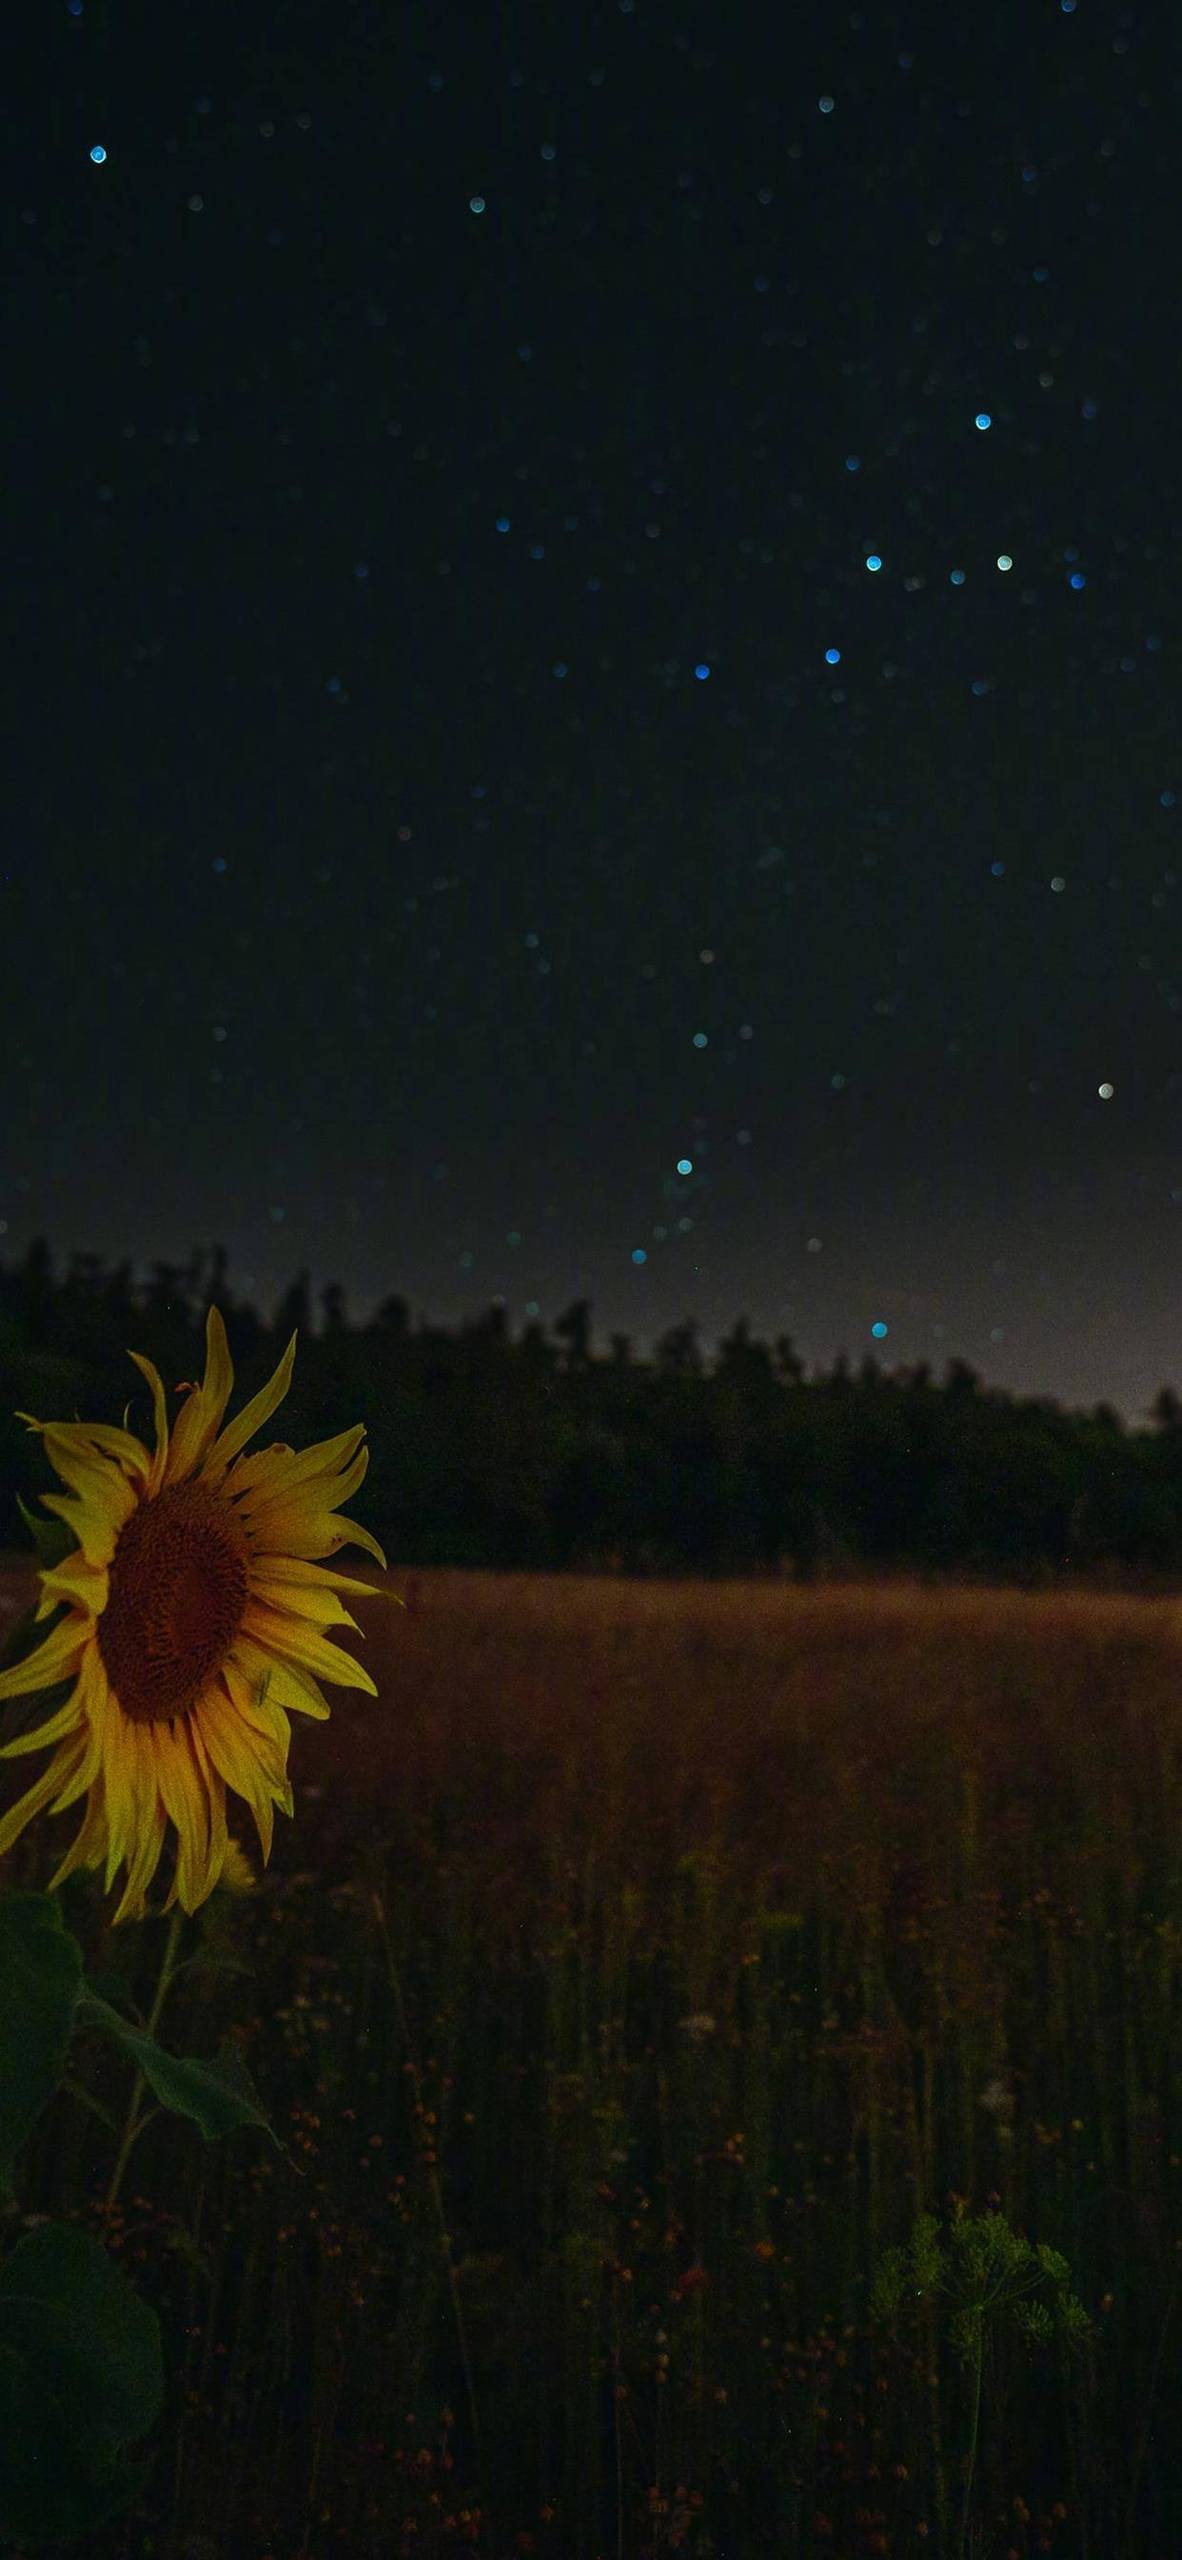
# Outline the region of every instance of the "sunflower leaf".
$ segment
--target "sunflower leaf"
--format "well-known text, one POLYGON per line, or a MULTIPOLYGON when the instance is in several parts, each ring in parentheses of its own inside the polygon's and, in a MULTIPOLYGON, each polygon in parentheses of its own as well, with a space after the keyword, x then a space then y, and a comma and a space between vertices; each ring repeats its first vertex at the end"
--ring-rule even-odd
POLYGON ((62 2090, 76 2098, 87 2110, 95 2115, 118 2137, 120 2128, 114 2115, 80 2082, 67 2073, 59 2084, 62 2090))
POLYGON ((218 1973, 234 1973, 244 1978, 257 1979, 257 1969, 234 1957, 202 1948, 174 1969, 170 1979, 175 1981, 181 1973, 187 1969, 218 1973))
POLYGON ((206 2141, 222 2137, 241 2125, 252 2124, 264 2131, 280 2151, 284 2148, 263 2113, 242 2058, 233 2044, 224 2042, 215 2061, 171 2055, 146 2032, 135 2027, 93 1992, 83 1989, 75 2010, 77 2024, 97 2027, 120 2045, 144 2076, 163 2107, 196 2121, 206 2141))
POLYGON ((0 2435, 5 2450, 0 2482, 0 2534, 23 2541, 86 2535, 135 2504, 143 2493, 152 2462, 128 2463, 124 2448, 152 2428, 163 2405, 165 2383, 160 2327, 156 2313, 133 2290, 97 2239, 76 2227, 48 2222, 27 2231, 0 2266, 0 2435))
POLYGON ((213 2263, 209 2252, 201 2247, 192 2234, 182 2225, 176 2225, 165 2234, 164 2245, 198 2273, 207 2281, 213 2281, 213 2263))
POLYGON ((88 1977, 88 1987, 95 1994, 125 2009, 136 2010, 137 2006, 133 1989, 128 1977, 117 1968, 103 1967, 88 1977))
POLYGON ((82 1950, 65 1927, 57 1900, 51 1894, 14 1891, 0 1895, 0 2189, 10 2191, 13 2160, 60 2081, 68 2047, 82 1975, 82 1950))

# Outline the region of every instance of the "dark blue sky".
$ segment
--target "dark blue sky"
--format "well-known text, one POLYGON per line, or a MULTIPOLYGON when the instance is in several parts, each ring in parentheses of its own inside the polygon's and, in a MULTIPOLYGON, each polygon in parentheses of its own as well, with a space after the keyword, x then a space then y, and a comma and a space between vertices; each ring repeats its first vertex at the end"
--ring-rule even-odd
POLYGON ((876 1348, 887 1365, 960 1353, 994 1381, 1135 1412, 1182 1369, 1177 575, 1180 525, 1174 260, 1179 62, 1151 15, 1092 0, 790 11, 645 0, 588 8, 330 5, 160 11, 51 0, 12 67, 8 152, 11 797, 0 876, 4 969, 0 1256, 12 1262, 32 1236, 146 1265, 221 1240, 235 1290, 269 1307, 300 1264, 362 1314, 393 1290, 446 1323, 504 1297, 513 1330, 589 1294, 597 1340, 626 1329, 642 1349, 680 1318, 792 1333, 809 1365, 876 1348))

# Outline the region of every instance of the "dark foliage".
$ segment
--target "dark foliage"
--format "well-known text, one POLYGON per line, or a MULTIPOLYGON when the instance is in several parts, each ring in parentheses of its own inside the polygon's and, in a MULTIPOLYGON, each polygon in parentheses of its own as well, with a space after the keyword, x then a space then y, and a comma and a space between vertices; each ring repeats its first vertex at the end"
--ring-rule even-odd
POLYGON ((647 1362, 617 1333, 603 1357, 593 1349, 591 1306, 579 1300, 547 1330, 535 1320, 515 1342, 500 1303, 454 1333, 412 1319, 405 1300, 391 1295, 366 1325, 350 1324, 339 1284, 324 1288, 317 1333, 308 1273, 300 1272, 269 1320, 232 1296, 222 1247, 181 1267, 156 1262, 146 1283, 85 1253, 55 1277, 48 1242, 36 1238, 14 1269, 0 1264, 0 1517, 23 1546, 15 1501, 50 1489, 43 1453, 17 1417, 114 1419, 131 1396, 131 1427, 151 1440, 149 1398, 126 1358, 130 1346, 154 1358, 170 1390, 202 1373, 206 1308, 222 1310, 243 1395, 252 1394, 298 1329, 295 1379, 277 1428, 295 1445, 339 1431, 343 1415, 366 1421, 371 1463, 359 1510, 398 1565, 473 1564, 507 1568, 710 1574, 909 1572, 1042 1582, 1075 1576, 1152 1586, 1182 1570, 1182 1402, 1163 1385, 1143 1428, 1128 1430, 1109 1405, 1069 1413, 1052 1401, 987 1388, 963 1360, 951 1359, 939 1384, 925 1364, 888 1373, 871 1357, 808 1378, 788 1336, 765 1345, 741 1318, 708 1361, 692 1319, 670 1330, 647 1362))

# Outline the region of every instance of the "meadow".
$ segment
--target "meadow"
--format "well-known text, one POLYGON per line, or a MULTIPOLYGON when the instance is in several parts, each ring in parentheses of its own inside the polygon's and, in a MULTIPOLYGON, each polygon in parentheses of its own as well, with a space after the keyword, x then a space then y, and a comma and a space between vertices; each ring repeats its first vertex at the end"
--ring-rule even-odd
MULTIPOLYGON (((173 2050, 211 2054, 230 2031, 285 2150, 248 2128, 213 2146, 172 2116, 146 2125, 114 2205, 105 2202, 129 2078, 114 2048, 90 2037, 23 2157, 20 2207, 76 2218, 106 2239, 162 2315, 169 2393, 145 2509, 91 2545, 100 2560, 419 2560, 475 2552, 490 2560, 858 2560, 877 2552, 956 2560, 1173 2560, 1182 2546, 1182 2038, 1182 1605, 1166 1599, 900 1585, 678 1582, 394 1569, 407 1612, 354 1602, 379 1700, 334 1690, 329 1725, 293 1720, 294 1821, 277 1816, 273 1861, 250 1896, 218 1896, 188 1924, 159 2035, 173 2050)), ((111 1933, 97 1879, 70 1877, 61 1898, 92 1970, 115 1967, 146 2014, 164 1935, 160 1920, 111 1933)), ((77 1811, 32 1825, 4 1866, 7 1884, 41 1887, 76 1828, 77 1811)), ((8 1559, 11 1604, 36 1589, 27 1561, 8 1559)))

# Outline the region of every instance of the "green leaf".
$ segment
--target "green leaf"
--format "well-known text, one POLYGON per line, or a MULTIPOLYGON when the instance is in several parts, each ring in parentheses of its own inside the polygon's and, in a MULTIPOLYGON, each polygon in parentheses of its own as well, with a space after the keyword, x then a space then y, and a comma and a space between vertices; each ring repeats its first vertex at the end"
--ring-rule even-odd
POLYGON ((82 1954, 75 1938, 65 1929, 59 1905, 53 1895, 28 1892, 0 1893, 0 2185, 10 2189, 14 2158, 61 2080, 82 1976, 82 1954))
POLYGON ((207 1972, 236 1974, 242 1977, 252 1979, 256 1978, 258 1969, 235 1958, 206 1948, 202 1948, 176 1968, 172 1977, 173 1981, 184 1971, 189 1968, 207 1972))
POLYGON ((233 2045, 224 2041, 215 2062, 171 2055, 146 2033, 127 2022, 106 2002, 85 1988, 78 1997, 77 2023, 98 2027, 120 2045, 144 2076, 163 2106, 196 2122, 207 2141, 226 2134, 243 2124, 254 2124, 264 2131, 281 2152, 283 2148, 263 2112, 241 2056, 233 2045))
POLYGON ((212 2282, 213 2264, 210 2255, 183 2226, 177 2226, 166 2233, 164 2245, 198 2273, 207 2281, 212 2282))
POLYGON ((1039 2264, 1046 2275, 1055 2285, 1066 2286, 1069 2282, 1069 2266, 1065 2257, 1046 2243, 1039 2243, 1036 2252, 1039 2264))
POLYGON ((6 2537, 39 2540, 86 2535, 133 2504, 143 2492, 152 2462, 129 2463, 124 2448, 152 2428, 164 2400, 164 2372, 157 2314, 137 2296, 94 2236, 70 2226, 46 2222, 23 2235, 0 2268, 0 2440, 5 2448, 0 2474, 0 2530, 6 2537))
POLYGON ((117 2136, 120 2128, 113 2114, 78 2081, 66 2073, 59 2084, 62 2090, 73 2096, 87 2109, 98 2117, 117 2136))
POLYGON ((920 2292, 939 2288, 943 2272, 944 2260, 937 2235, 939 2227, 937 2217, 924 2213, 917 2216, 913 2229, 911 2246, 914 2281, 920 2292))
POLYGON ((971 2360, 981 2351, 984 2311, 981 2302, 971 2302, 955 2312, 949 2322, 949 2340, 956 2353, 966 2361, 971 2360))
POLYGON ((875 2319, 893 2318, 897 2313, 902 2299, 906 2276, 906 2252, 898 2246, 887 2249, 881 2253, 875 2269, 869 2304, 870 2316, 875 2319))
POLYGON ((78 1538, 67 1522, 56 1517, 44 1518, 29 1511, 19 1495, 15 1498, 23 1519, 34 1540, 40 1568, 50 1569, 78 1546, 78 1538))
POLYGON ((99 1996, 112 2003, 134 2011, 137 2005, 133 1988, 127 1975, 113 1967, 102 1967, 88 1977, 88 1988, 99 1996))

